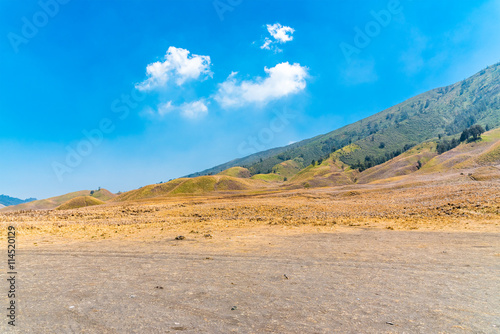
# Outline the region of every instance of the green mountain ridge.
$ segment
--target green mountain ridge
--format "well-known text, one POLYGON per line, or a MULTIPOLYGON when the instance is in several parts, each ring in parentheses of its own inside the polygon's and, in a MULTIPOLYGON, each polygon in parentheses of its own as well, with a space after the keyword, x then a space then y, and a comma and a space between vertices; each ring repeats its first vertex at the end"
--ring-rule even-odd
POLYGON ((362 120, 325 134, 283 147, 275 148, 230 161, 198 173, 191 174, 186 177, 215 174, 232 167, 240 166, 248 169, 252 175, 271 173, 276 166, 286 161, 295 161, 300 169, 306 168, 314 160, 327 159, 332 152, 351 144, 356 148, 338 157, 342 162, 353 167, 367 160, 386 161, 414 146, 439 136, 454 136, 473 124, 479 124, 486 128, 496 128, 500 126, 500 62, 464 80, 448 86, 434 89, 416 96, 362 120))
POLYGON ((500 127, 484 133, 479 140, 462 142, 457 146, 443 153, 438 154, 436 140, 429 140, 414 147, 386 162, 362 171, 351 167, 339 159, 357 149, 355 144, 348 145, 330 154, 328 158, 299 170, 297 166, 299 162, 291 160, 278 164, 270 174, 257 174, 250 177, 247 169, 240 167, 229 168, 218 175, 204 176, 192 178, 178 178, 165 183, 153 184, 123 193, 117 196, 104 189, 92 192, 85 190, 43 200, 36 201, 2 209, 1 212, 8 211, 51 209, 62 210, 75 209, 108 203, 112 205, 116 203, 157 199, 180 196, 193 196, 260 195, 278 191, 317 187, 330 187, 360 184, 379 184, 397 182, 409 177, 435 177, 442 172, 446 172, 453 177, 468 177, 474 180, 500 180, 500 127))

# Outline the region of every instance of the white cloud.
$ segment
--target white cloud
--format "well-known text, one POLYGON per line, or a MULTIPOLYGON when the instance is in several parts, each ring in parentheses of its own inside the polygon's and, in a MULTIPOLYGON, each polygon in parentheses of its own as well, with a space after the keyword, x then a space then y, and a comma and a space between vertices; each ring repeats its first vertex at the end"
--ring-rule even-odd
POLYGON ((190 103, 184 103, 184 104, 180 106, 180 110, 181 114, 182 115, 187 118, 194 119, 200 118, 208 113, 208 108, 204 102, 200 100, 199 101, 195 101, 190 103))
POLYGON ((271 39, 270 39, 266 37, 264 43, 260 48, 262 49, 266 49, 269 50, 270 48, 271 43, 272 43, 271 39))
POLYGON ((171 112, 175 110, 175 108, 172 104, 172 101, 169 101, 165 103, 160 103, 162 104, 158 105, 158 113, 160 116, 164 116, 166 114, 171 112))
POLYGON ((292 65, 286 62, 275 65, 275 67, 264 69, 268 76, 264 78, 259 77, 253 80, 250 80, 238 82, 236 78, 237 72, 231 73, 224 83, 219 84, 219 89, 214 99, 221 104, 223 108, 238 107, 252 103, 265 104, 270 101, 278 99, 302 91, 306 86, 307 68, 303 67, 296 63, 292 65))
POLYGON ((210 67, 211 60, 209 56, 202 56, 194 54, 190 55, 190 51, 183 49, 170 46, 164 58, 164 62, 158 61, 148 65, 147 66, 146 70, 148 77, 147 79, 140 83, 136 84, 136 89, 143 91, 148 91, 157 88, 165 86, 167 82, 173 79, 178 86, 189 80, 195 80, 204 75, 211 76, 210 67))
POLYGON ((165 103, 158 105, 157 112, 158 116, 163 116, 169 113, 174 112, 178 112, 184 117, 190 119, 197 119, 207 114, 208 112, 208 108, 206 104, 203 100, 196 101, 184 103, 178 106, 174 105, 171 100, 165 103))
POLYGON ((264 44, 259 48, 269 50, 273 49, 276 52, 281 52, 282 50, 277 47, 276 44, 282 44, 293 40, 293 34, 295 30, 288 26, 283 26, 279 23, 274 24, 267 24, 266 26, 268 31, 273 39, 268 38, 270 37, 265 37, 264 44))
POLYGON ((277 23, 276 24, 270 25, 268 23, 267 28, 268 32, 270 33, 272 37, 281 43, 283 43, 294 40, 292 34, 296 31, 292 28, 288 26, 282 26, 281 24, 277 23))

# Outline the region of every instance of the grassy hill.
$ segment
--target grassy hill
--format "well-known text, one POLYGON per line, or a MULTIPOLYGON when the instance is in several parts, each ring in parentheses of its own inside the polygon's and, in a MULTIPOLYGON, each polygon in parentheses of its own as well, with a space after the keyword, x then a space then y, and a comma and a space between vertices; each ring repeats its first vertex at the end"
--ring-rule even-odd
POLYGON ((91 196, 80 196, 75 198, 74 198, 67 201, 61 205, 55 208, 57 210, 64 210, 73 209, 90 206, 99 205, 104 204, 105 202, 91 196))
POLYGON ((250 178, 251 176, 251 174, 249 170, 245 168, 241 167, 233 167, 218 173, 218 175, 222 175, 240 178, 250 178))
POLYGON ((117 196, 117 195, 112 193, 109 191, 105 189, 98 189, 100 190, 92 191, 91 190, 90 195, 95 198, 105 202, 117 196))
POLYGON ((498 128, 484 133, 481 141, 462 144, 452 150, 451 150, 440 155, 437 155, 421 168, 421 172, 429 173, 446 171, 452 169, 464 169, 488 166, 500 165, 500 128, 498 128))
POLYGON ((46 199, 38 200, 13 206, 6 207, 1 209, 3 211, 31 210, 48 210, 54 209, 66 202, 70 200, 78 197, 87 196, 91 196, 103 202, 115 197, 116 195, 112 193, 105 189, 100 189, 95 191, 85 190, 70 193, 63 195, 50 198, 46 199))
MULTIPOLYGON (((215 174, 231 167, 239 166, 247 168, 252 175, 270 173, 284 162, 294 161, 296 165, 295 172, 307 167, 312 160, 325 159, 332 152, 351 144, 357 145, 355 149, 339 158, 345 164, 353 166, 368 159, 377 160, 388 160, 397 153, 433 138, 455 135, 473 124, 478 124, 492 129, 500 126, 500 62, 483 70, 469 78, 449 86, 435 89, 419 95, 369 117, 331 132, 287 146, 261 152, 214 167, 187 177, 192 177, 202 175, 215 174)), ((285 173, 288 178, 294 173, 285 173)))
POLYGON ((416 146, 408 151, 382 164, 375 166, 364 171, 358 176, 358 183, 362 184, 371 182, 382 179, 386 179, 399 176, 407 175, 417 171, 429 161, 437 155, 435 142, 427 142, 416 146))
MULTIPOLYGON (((149 185, 123 193, 110 201, 117 202, 150 198, 164 196, 200 195, 218 192, 227 192, 247 190, 252 190, 268 188, 268 184, 262 180, 221 175, 214 175, 210 176, 203 176, 192 178, 179 178, 165 183, 149 185)), ((228 172, 233 173, 235 170, 228 172)))
POLYGON ((316 187, 342 185, 351 184, 356 182, 356 178, 358 171, 351 168, 340 160, 341 157, 348 152, 350 152, 353 145, 348 145, 342 149, 338 150, 330 155, 327 159, 321 160, 312 165, 312 164, 303 169, 291 178, 291 184, 301 185, 305 187, 316 187))

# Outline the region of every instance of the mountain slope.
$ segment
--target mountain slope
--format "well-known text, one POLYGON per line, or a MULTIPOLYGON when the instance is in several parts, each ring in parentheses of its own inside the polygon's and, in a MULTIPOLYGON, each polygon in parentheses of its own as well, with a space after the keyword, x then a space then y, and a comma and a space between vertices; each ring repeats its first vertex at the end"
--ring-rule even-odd
POLYGON ((399 176, 407 175, 417 171, 431 159, 438 155, 436 151, 436 142, 427 142, 422 144, 418 145, 404 153, 382 164, 375 166, 364 171, 358 176, 358 183, 362 184, 365 183, 369 183, 377 180, 386 179, 399 176))
POLYGON ((482 135, 482 140, 465 144, 462 144, 455 148, 440 155, 437 155, 421 168, 421 172, 426 173, 440 172, 449 170, 466 169, 488 166, 500 165, 500 128, 498 128, 487 132, 482 135))
POLYGON ((435 140, 431 140, 418 145, 382 164, 372 167, 360 172, 341 161, 342 157, 359 149, 354 143, 332 153, 328 158, 307 167, 294 174, 289 180, 284 180, 286 173, 294 172, 297 161, 292 160, 281 163, 268 174, 258 174, 246 179, 247 170, 239 168, 231 168, 220 175, 202 176, 191 178, 179 178, 166 183, 150 185, 124 193, 109 202, 115 202, 134 201, 162 197, 238 193, 261 193, 267 191, 287 190, 301 188, 342 186, 347 185, 390 182, 414 175, 426 177, 426 174, 439 175, 444 171, 457 174, 461 169, 466 178, 470 172, 472 178, 488 180, 500 177, 500 128, 483 133, 483 139, 479 141, 461 144, 453 149, 438 155, 436 148, 437 144, 435 140), (241 175, 243 172, 243 178, 224 175, 225 174, 241 175))
POLYGON ((495 128, 500 126, 500 62, 483 70, 471 77, 452 85, 432 90, 409 99, 397 105, 364 119, 328 133, 287 146, 261 152, 214 167, 201 172, 189 175, 188 177, 218 173, 231 167, 239 166, 248 168, 252 175, 271 172, 275 166, 289 160, 301 161, 299 170, 307 167, 313 160, 324 159, 333 151, 354 143, 357 149, 341 157, 341 161, 353 167, 367 158, 376 161, 385 161, 413 146, 442 135, 446 136, 455 135, 473 124, 479 124, 484 127, 495 128))

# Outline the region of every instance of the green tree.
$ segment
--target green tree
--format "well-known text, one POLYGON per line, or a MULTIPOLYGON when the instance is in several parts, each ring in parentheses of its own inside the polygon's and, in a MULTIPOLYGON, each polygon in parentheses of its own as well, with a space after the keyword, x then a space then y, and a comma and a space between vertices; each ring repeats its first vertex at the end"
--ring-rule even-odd
POLYGON ((473 140, 477 140, 481 138, 481 134, 485 132, 484 128, 480 125, 476 124, 469 128, 469 131, 473 138, 473 140))
POLYGON ((468 139, 470 136, 469 129, 465 129, 462 133, 460 137, 460 142, 464 142, 464 141, 468 140, 468 139))

